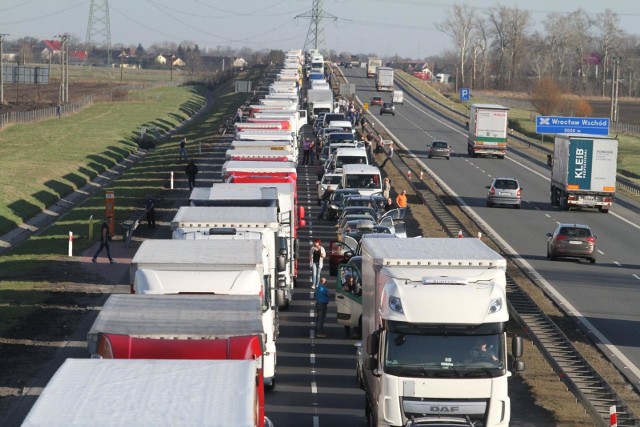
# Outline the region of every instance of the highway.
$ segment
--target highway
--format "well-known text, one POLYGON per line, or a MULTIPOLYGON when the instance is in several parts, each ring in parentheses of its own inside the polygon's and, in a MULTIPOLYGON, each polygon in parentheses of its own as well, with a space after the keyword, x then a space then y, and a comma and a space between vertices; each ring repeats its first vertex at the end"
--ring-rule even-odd
MULTIPOLYGON (((506 159, 484 158, 472 158, 467 155, 465 130, 434 113, 405 91, 405 105, 396 105, 396 116, 378 115, 378 106, 370 107, 369 119, 378 121, 376 126, 383 126, 403 145, 422 161, 424 168, 440 178, 468 211, 484 226, 486 231, 499 240, 506 251, 511 253, 563 307, 585 325, 606 346, 605 353, 637 387, 640 382, 640 309, 640 204, 623 196, 618 197, 609 214, 602 214, 596 210, 564 211, 551 205, 549 199, 549 170, 545 163, 519 144, 511 144, 506 159), (587 261, 570 259, 551 261, 546 259, 546 232, 552 232, 556 225, 564 222, 589 224, 597 238, 597 263, 592 265, 587 261), (494 176, 518 177, 524 189, 522 209, 486 207, 486 188, 494 176), (443 139, 451 144, 455 153, 450 159, 426 159, 426 146, 434 139, 443 139)), ((368 102, 375 94, 374 79, 366 79, 366 69, 355 68, 342 70, 349 82, 356 84, 357 96, 363 102, 368 102)), ((384 101, 392 95, 383 93, 384 101)))

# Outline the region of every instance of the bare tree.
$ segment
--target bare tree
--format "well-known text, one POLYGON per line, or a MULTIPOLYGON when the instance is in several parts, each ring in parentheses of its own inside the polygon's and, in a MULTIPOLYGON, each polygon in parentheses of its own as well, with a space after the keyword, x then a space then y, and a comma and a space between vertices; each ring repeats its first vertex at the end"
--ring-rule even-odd
POLYGON ((606 9, 603 13, 598 14, 596 18, 596 26, 599 31, 597 38, 601 54, 601 63, 603 67, 601 77, 602 96, 605 96, 605 89, 608 72, 608 65, 612 50, 616 48, 619 43, 623 33, 619 28, 619 18, 617 14, 610 9, 606 9))
POLYGON ((457 49, 460 67, 461 85, 463 88, 465 85, 465 61, 470 39, 470 35, 474 26, 476 10, 465 3, 461 5, 454 5, 447 13, 447 17, 444 22, 436 23, 435 26, 438 30, 451 37, 457 49))
POLYGON ((508 83, 515 84, 515 77, 520 65, 519 60, 520 59, 521 47, 523 40, 526 36, 526 32, 530 21, 530 12, 521 10, 516 7, 511 9, 507 9, 507 35, 509 48, 510 64, 510 68, 508 78, 508 83))
POLYGON ((476 86, 477 75, 479 70, 481 78, 481 87, 485 88, 486 84, 488 65, 488 48, 489 44, 488 37, 487 24, 485 20, 480 17, 476 17, 476 21, 474 27, 471 37, 472 71, 472 82, 471 86, 472 88, 476 86))
POLYGON ((571 64, 571 75, 570 80, 571 86, 574 91, 579 90, 583 91, 585 88, 586 74, 584 71, 584 65, 586 58, 587 49, 592 43, 593 39, 591 29, 593 23, 584 9, 579 9, 570 13, 565 24, 568 28, 567 41, 569 48, 571 64))
POLYGON ((517 8, 510 8, 503 6, 499 6, 496 8, 491 8, 488 13, 488 20, 492 27, 491 34, 494 38, 494 45, 498 55, 497 68, 497 80, 498 87, 504 87, 505 83, 510 85, 513 81, 519 64, 518 62, 522 40, 526 35, 526 31, 530 21, 530 13, 517 8))
POLYGON ((537 80, 540 80, 551 75, 552 62, 552 58, 549 54, 551 49, 550 46, 545 39, 540 33, 536 32, 527 40, 527 44, 523 49, 529 54, 527 55, 530 72, 535 76, 537 80))

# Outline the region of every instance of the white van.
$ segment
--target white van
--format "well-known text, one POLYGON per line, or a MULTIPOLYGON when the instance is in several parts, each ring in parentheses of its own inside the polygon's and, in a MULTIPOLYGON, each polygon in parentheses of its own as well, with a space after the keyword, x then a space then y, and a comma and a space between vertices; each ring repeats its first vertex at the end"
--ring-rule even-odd
POLYGON ((403 91, 399 90, 394 90, 393 93, 392 103, 397 104, 403 104, 403 91))
POLYGON ((365 147, 359 148, 351 147, 349 148, 338 148, 330 159, 330 168, 332 171, 337 173, 342 171, 343 167, 348 164, 363 165, 368 165, 368 159, 365 147))
POLYGON ((372 165, 352 164, 343 165, 341 188, 346 189, 355 189, 362 195, 370 195, 382 192, 382 181, 380 171, 378 167, 372 165))

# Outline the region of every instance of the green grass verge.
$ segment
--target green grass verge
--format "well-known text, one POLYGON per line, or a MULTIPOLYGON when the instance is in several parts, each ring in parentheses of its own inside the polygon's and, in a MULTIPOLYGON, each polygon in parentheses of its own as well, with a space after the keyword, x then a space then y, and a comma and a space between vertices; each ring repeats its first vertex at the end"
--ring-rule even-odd
POLYGON ((204 103, 204 89, 196 87, 164 87, 136 93, 126 102, 99 103, 85 109, 77 114, 32 125, 13 125, 0 131, 0 221, 0 234, 4 233, 94 178, 137 149, 137 145, 134 141, 140 127, 154 127, 167 130, 187 118, 204 103))
MULTIPOLYGON (((619 145, 618 162, 618 174, 628 177, 640 182, 640 138, 632 135, 618 134, 619 145)), ((441 93, 430 84, 401 71, 397 71, 398 75, 420 89, 420 91, 459 112, 469 115, 469 106, 473 103, 496 103, 491 99, 482 97, 482 94, 474 94, 473 102, 461 102, 458 98, 458 94, 450 93, 441 93)), ((517 132, 538 142, 542 142, 547 148, 552 149, 552 135, 545 135, 543 139, 541 135, 536 133, 535 117, 537 113, 525 109, 511 108, 509 114, 509 126, 517 132)))

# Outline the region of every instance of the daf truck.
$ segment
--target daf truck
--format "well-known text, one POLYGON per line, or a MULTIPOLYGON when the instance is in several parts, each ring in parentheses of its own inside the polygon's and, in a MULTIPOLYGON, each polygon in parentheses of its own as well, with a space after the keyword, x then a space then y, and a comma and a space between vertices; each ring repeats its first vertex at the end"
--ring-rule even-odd
MULTIPOLYGON (((365 413, 370 425, 383 426, 403 426, 419 417, 450 415, 481 421, 483 426, 509 426, 510 404, 507 381, 511 374, 507 366, 507 346, 506 329, 508 318, 505 271, 506 260, 478 239, 434 238, 392 239, 364 239, 361 244, 362 260, 362 335, 367 345, 357 351, 357 378, 365 392, 365 413)), ((517 358, 521 355, 522 341, 516 339, 513 352, 517 358)), ((524 366, 519 361, 518 370, 524 366)))
POLYGON ((598 208, 600 212, 607 213, 613 204, 616 188, 618 140, 610 137, 581 135, 562 135, 555 136, 554 150, 551 174, 551 203, 566 210, 574 207, 579 208, 598 208))
POLYGON ((472 104, 470 108, 470 113, 468 135, 468 154, 473 157, 484 155, 494 156, 500 159, 504 159, 507 149, 508 114, 509 108, 500 105, 492 104, 472 104))

